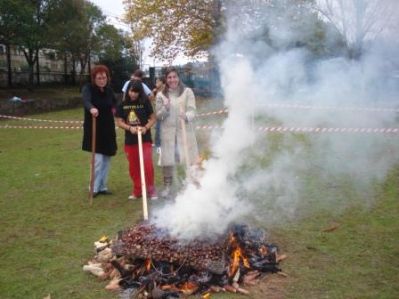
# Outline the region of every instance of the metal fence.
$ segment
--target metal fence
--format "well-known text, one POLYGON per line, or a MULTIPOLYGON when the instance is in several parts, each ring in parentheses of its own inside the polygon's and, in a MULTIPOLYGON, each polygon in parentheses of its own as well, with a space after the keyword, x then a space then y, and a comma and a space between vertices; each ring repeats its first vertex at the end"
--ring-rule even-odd
MULTIPOLYGON (((40 72, 40 83, 54 83, 73 84, 73 77, 71 73, 66 75, 62 72, 48 72, 42 71, 44 72, 40 72)), ((29 72, 23 71, 13 71, 12 74, 12 82, 14 86, 29 86, 29 72)), ((8 73, 0 70, 0 87, 5 88, 3 87, 8 87, 8 73)), ((76 73, 75 78, 75 82, 76 84, 87 80, 87 74, 81 75, 76 73)), ((38 83, 37 82, 37 76, 34 72, 34 84, 38 83)))
MULTIPOLYGON (((187 65, 176 67, 179 73, 181 80, 194 91, 196 95, 207 97, 218 96, 220 95, 221 91, 219 74, 217 68, 204 66, 187 65)), ((66 74, 62 72, 50 72, 42 71, 40 74, 40 83, 79 84, 88 80, 88 74, 82 75, 76 74, 74 81, 72 74, 66 74)), ((162 67, 149 67, 149 76, 143 80, 151 89, 154 88, 156 79, 165 73, 166 68, 162 67)), ((29 72, 23 71, 14 71, 12 74, 12 82, 14 86, 29 86, 29 72)), ((7 87, 8 83, 7 71, 0 71, 0 87, 3 88, 7 87)), ((34 77, 34 84, 37 84, 37 76, 35 72, 34 77)), ((113 88, 118 86, 113 82, 113 88)), ((116 88, 115 91, 119 92, 120 88, 116 88)), ((121 86, 124 82, 119 82, 121 86)))
MULTIPOLYGON (((176 67, 179 74, 181 80, 188 86, 193 89, 194 93, 201 96, 207 97, 216 96, 220 96, 221 92, 220 80, 219 73, 216 67, 211 67, 204 65, 197 66, 195 65, 188 65, 184 66, 180 66, 176 67)), ((159 67, 149 67, 149 76, 146 80, 146 83, 151 86, 155 86, 155 80, 164 74, 167 68, 159 67)))

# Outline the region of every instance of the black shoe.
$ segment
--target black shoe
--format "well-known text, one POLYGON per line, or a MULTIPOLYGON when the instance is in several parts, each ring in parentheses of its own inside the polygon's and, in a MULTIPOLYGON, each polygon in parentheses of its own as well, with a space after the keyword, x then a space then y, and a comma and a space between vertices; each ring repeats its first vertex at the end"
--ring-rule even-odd
POLYGON ((108 190, 102 190, 104 191, 100 191, 97 193, 104 195, 112 195, 112 192, 108 190))
POLYGON ((100 194, 99 192, 93 192, 92 197, 94 198, 100 194))

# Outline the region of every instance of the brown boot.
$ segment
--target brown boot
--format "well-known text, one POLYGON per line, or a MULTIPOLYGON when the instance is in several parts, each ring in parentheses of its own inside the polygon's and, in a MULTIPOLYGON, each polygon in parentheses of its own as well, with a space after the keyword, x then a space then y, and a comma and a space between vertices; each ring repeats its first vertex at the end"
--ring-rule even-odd
POLYGON ((164 177, 164 188, 160 195, 161 195, 162 198, 166 198, 170 197, 172 184, 173 180, 173 177, 171 177, 167 176, 169 177, 164 177))

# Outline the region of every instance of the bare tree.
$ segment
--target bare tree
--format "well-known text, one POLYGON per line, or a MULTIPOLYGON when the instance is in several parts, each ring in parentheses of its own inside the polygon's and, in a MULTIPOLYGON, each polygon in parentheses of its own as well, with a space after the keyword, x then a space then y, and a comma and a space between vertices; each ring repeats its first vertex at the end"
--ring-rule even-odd
POLYGON ((349 57, 356 59, 360 57, 364 49, 364 43, 368 40, 374 39, 391 24, 395 16, 395 0, 317 0, 314 6, 324 20, 330 22, 341 35, 347 46, 349 57))

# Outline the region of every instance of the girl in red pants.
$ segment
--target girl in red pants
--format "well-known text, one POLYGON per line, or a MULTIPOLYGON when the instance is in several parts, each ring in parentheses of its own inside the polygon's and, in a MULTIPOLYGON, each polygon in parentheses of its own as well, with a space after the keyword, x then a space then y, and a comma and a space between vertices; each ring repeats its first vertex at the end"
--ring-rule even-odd
POLYGON ((124 148, 129 164, 129 170, 130 176, 133 182, 133 190, 128 199, 136 199, 142 196, 139 157, 138 138, 137 134, 141 130, 143 145, 143 153, 145 180, 148 194, 151 199, 157 199, 157 196, 154 185, 154 171, 152 157, 152 141, 150 129, 156 122, 156 118, 151 103, 144 92, 141 81, 131 81, 128 86, 127 91, 127 98, 118 105, 116 113, 116 121, 118 127, 125 130, 125 144, 124 148))

